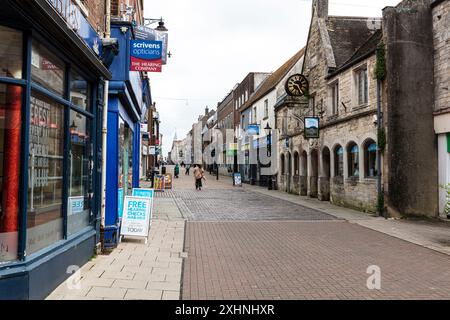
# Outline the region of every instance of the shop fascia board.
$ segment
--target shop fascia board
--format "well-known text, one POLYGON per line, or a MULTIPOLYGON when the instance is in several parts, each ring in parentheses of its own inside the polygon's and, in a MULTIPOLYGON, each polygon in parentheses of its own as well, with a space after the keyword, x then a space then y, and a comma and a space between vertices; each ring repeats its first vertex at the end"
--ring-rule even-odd
POLYGON ((112 95, 116 94, 122 97, 124 102, 124 107, 131 109, 133 117, 135 121, 139 121, 141 118, 140 114, 136 108, 133 100, 129 90, 125 82, 121 81, 111 81, 109 84, 109 94, 112 95))
POLYGON ((62 52, 71 52, 71 55, 78 57, 80 64, 92 68, 86 68, 92 70, 93 70, 96 76, 102 77, 107 80, 111 80, 112 76, 109 70, 105 67, 101 61, 80 37, 72 30, 68 26, 65 20, 61 18, 50 4, 45 0, 24 0, 15 2, 25 17, 30 21, 31 25, 44 34, 48 34, 50 33, 59 40, 57 47, 60 47, 62 52), (43 28, 39 28, 39 25, 43 25, 43 28))

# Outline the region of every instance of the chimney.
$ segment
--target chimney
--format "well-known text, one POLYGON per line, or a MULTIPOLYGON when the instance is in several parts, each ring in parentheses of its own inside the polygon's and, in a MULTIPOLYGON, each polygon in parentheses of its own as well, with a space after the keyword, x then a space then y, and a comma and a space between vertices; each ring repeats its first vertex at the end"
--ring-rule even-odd
POLYGON ((316 11, 319 18, 323 18, 326 20, 328 19, 328 15, 329 1, 327 0, 313 0, 313 11, 316 11))

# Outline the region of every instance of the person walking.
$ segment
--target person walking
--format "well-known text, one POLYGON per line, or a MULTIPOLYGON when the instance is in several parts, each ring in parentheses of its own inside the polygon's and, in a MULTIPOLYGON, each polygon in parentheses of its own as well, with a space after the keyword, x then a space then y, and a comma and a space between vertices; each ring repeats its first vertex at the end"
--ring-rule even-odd
POLYGON ((202 180, 204 179, 206 180, 204 176, 204 170, 203 170, 201 165, 199 164, 195 166, 194 173, 194 174, 196 190, 197 190, 201 191, 202 187, 202 180))
POLYGON ((186 164, 185 169, 186 167, 185 175, 190 175, 190 164, 186 164))
POLYGON ((178 163, 177 163, 174 169, 174 174, 175 178, 179 178, 179 174, 180 168, 178 163))

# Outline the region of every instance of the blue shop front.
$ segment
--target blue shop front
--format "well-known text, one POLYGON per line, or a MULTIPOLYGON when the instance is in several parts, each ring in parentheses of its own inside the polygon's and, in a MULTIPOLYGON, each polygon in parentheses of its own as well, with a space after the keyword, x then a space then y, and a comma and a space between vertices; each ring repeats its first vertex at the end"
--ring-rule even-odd
POLYGON ((118 39, 120 51, 110 68, 112 79, 109 86, 107 154, 106 211, 105 222, 105 247, 113 247, 117 245, 120 232, 120 223, 123 207, 124 197, 132 194, 132 188, 139 188, 141 147, 140 138, 140 128, 147 109, 151 104, 151 99, 149 83, 141 72, 130 71, 130 40, 134 39, 134 27, 130 22, 112 22, 111 29, 111 37, 118 39))
POLYGON ((82 266, 92 257, 99 239, 99 215, 101 168, 101 117, 103 105, 103 80, 111 78, 111 74, 102 62, 102 43, 97 33, 91 26, 75 5, 67 5, 66 9, 54 6, 54 2, 42 0, 24 0, 20 1, 4 0, 0 12, 0 299, 43 299, 74 272, 77 266, 82 266), (76 28, 70 17, 73 13, 79 17, 76 28))

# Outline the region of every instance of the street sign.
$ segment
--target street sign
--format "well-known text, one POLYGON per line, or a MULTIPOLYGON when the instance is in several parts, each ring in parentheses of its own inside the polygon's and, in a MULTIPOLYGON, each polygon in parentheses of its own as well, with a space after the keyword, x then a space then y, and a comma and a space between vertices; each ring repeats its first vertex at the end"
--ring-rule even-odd
POLYGON ((158 72, 162 71, 162 41, 138 40, 130 40, 130 55, 131 59, 130 66, 130 71, 158 72))
POLYGON ((121 236, 145 237, 147 244, 149 229, 151 208, 152 202, 151 200, 147 198, 125 196, 124 209, 121 230, 121 236))

